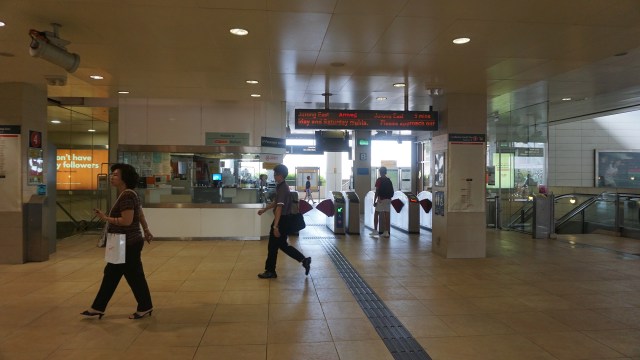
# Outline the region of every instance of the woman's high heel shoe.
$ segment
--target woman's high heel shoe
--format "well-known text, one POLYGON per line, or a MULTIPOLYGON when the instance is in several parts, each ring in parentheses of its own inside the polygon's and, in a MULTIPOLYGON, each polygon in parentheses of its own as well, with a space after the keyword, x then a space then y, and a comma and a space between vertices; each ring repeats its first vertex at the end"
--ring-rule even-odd
POLYGON ((79 314, 90 317, 97 316, 100 320, 104 315, 104 313, 102 312, 94 312, 87 310, 86 310, 79 314))
POLYGON ((144 312, 136 312, 130 315, 129 318, 130 319, 140 319, 148 315, 149 317, 152 315, 153 309, 151 309, 144 312))

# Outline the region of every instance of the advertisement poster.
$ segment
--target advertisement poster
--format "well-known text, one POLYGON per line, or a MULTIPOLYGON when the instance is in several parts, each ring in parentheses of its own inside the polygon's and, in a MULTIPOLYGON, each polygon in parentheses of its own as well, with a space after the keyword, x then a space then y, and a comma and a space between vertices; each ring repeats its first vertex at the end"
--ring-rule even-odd
POLYGON ((39 148, 31 148, 31 146, 28 150, 28 155, 27 184, 30 185, 36 185, 43 184, 44 181, 43 176, 43 167, 44 163, 43 154, 43 149, 39 148))
POLYGON ((451 163, 456 164, 456 166, 449 169, 448 178, 449 183, 448 188, 448 212, 483 212, 485 209, 485 184, 484 147, 484 143, 467 143, 461 144, 452 144, 449 149, 449 159, 451 163))
POLYGON ((596 150, 596 173, 595 186, 599 187, 635 188, 636 189, 640 188, 640 150, 596 150))
POLYGON ((57 172, 56 185, 56 190, 94 190, 98 188, 97 183, 98 176, 101 172, 101 164, 108 162, 108 150, 74 149, 58 149, 56 159, 57 172))
POLYGON ((445 160, 445 153, 434 153, 434 186, 441 187, 445 187, 445 167, 446 169, 445 160))
POLYGON ((0 128, 0 211, 21 211, 21 200, 19 195, 21 192, 21 171, 19 165, 21 157, 20 150, 20 126, 14 125, 2 125, 0 128))

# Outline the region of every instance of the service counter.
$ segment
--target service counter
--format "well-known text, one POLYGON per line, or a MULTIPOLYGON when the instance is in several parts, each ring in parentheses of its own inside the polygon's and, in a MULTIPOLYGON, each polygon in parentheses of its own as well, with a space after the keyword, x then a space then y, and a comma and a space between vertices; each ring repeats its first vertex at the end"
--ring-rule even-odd
POLYGON ((273 211, 267 211, 260 216, 256 213, 265 206, 261 204, 239 204, 173 203, 163 203, 161 204, 146 204, 143 209, 150 228, 155 238, 160 239, 185 240, 204 240, 219 239, 242 240, 258 240, 268 237, 273 217, 273 211))

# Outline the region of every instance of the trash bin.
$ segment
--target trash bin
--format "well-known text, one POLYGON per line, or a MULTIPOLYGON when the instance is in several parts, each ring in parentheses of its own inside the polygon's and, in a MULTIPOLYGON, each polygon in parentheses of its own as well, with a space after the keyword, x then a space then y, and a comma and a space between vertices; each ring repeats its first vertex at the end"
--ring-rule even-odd
POLYGON ((23 224, 24 228, 25 250, 25 262, 39 262, 49 260, 49 247, 48 240, 44 233, 44 207, 47 197, 42 195, 32 195, 29 201, 24 204, 24 219, 23 224))

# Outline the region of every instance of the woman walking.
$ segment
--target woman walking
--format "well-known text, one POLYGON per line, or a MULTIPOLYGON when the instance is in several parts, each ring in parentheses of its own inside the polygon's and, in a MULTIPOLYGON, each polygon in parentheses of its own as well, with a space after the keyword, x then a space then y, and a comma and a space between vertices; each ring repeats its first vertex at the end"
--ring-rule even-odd
POLYGON ((111 166, 110 184, 116 188, 119 196, 108 215, 97 209, 95 211, 98 217, 106 222, 109 233, 118 233, 126 235, 126 242, 125 263, 121 264, 106 263, 104 274, 100 288, 90 309, 83 311, 81 315, 92 317, 97 316, 100 320, 104 314, 108 303, 115 291, 123 275, 132 291, 138 303, 136 311, 128 317, 132 319, 140 319, 147 315, 151 316, 153 308, 150 292, 145 276, 141 260, 141 254, 145 239, 149 244, 153 238, 143 213, 138 196, 132 189, 136 187, 139 177, 132 165, 119 163, 111 166), (140 225, 142 225, 144 236, 140 230, 140 225))

